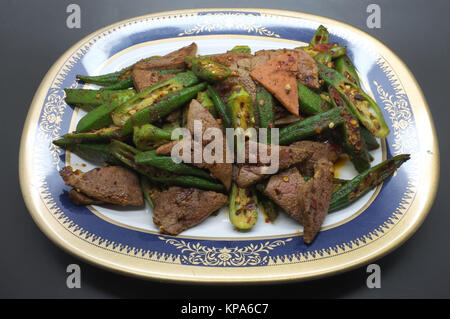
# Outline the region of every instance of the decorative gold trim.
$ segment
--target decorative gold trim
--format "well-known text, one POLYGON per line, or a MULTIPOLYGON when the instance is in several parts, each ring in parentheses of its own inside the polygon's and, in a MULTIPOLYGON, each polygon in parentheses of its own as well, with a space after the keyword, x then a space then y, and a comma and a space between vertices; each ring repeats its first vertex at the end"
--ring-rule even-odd
POLYGON ((354 268, 380 257, 397 247, 413 234, 421 224, 429 211, 436 192, 439 173, 439 155, 436 136, 430 113, 424 97, 412 74, 399 58, 380 42, 369 35, 349 25, 330 19, 302 13, 278 10, 254 9, 198 9, 160 13, 126 20, 104 28, 83 39, 67 51, 51 68, 42 82, 34 97, 23 131, 19 159, 19 170, 21 189, 27 206, 34 220, 45 234, 56 243, 69 252, 89 262, 127 274, 145 277, 180 281, 211 282, 263 282, 310 278, 323 276, 354 268), (74 59, 71 55, 97 36, 102 36, 116 29, 141 19, 153 20, 166 19, 179 16, 193 16, 198 11, 215 11, 215 10, 259 12, 264 15, 282 17, 289 19, 304 19, 341 28, 357 37, 370 41, 385 61, 389 61, 400 82, 404 83, 403 89, 411 102, 418 134, 417 139, 422 151, 416 158, 421 160, 421 170, 417 172, 417 184, 414 189, 416 196, 403 206, 402 218, 395 222, 395 227, 367 245, 362 246, 348 252, 334 255, 333 258, 322 258, 313 262, 303 263, 299 266, 286 263, 273 268, 268 272, 266 267, 227 268, 225 273, 214 267, 199 267, 146 261, 126 255, 112 254, 107 250, 98 249, 80 237, 75 237, 63 227, 52 217, 35 188, 39 185, 32 168, 31 163, 34 137, 39 116, 48 88, 54 88, 52 80, 60 69, 64 70, 66 59, 74 59))

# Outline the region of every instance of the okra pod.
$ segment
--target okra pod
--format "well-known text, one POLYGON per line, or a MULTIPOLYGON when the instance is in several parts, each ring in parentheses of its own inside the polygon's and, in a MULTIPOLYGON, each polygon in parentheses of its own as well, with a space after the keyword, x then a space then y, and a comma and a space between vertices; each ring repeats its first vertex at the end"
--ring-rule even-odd
POLYGON ((256 195, 254 189, 250 188, 240 188, 234 183, 232 183, 230 195, 229 206, 229 216, 230 220, 234 226, 241 230, 247 230, 253 227, 256 222, 258 217, 257 204, 257 200, 256 195))
POLYGON ((224 128, 232 128, 233 126, 233 122, 229 113, 226 105, 222 100, 218 94, 216 92, 212 86, 208 85, 207 88, 208 93, 210 97, 214 104, 216 110, 219 116, 222 120, 222 121, 224 128))
POLYGON ((111 116, 111 113, 120 105, 116 102, 112 102, 107 104, 103 104, 85 115, 77 124, 76 130, 78 133, 92 131, 90 130, 95 130, 107 127, 113 124, 111 116))
POLYGON ((351 116, 348 112, 344 112, 343 116, 344 120, 343 124, 340 130, 341 133, 339 139, 341 140, 339 144, 341 145, 345 153, 349 155, 350 159, 354 166, 356 170, 360 173, 370 168, 370 163, 372 159, 369 153, 364 141, 361 137, 360 132, 360 127, 358 121, 351 116))
POLYGON ((77 155, 83 159, 91 163, 101 165, 105 163, 112 165, 121 165, 120 161, 110 153, 109 144, 91 143, 87 144, 83 144, 75 143, 69 144, 65 143, 61 145, 55 144, 77 155))
POLYGON ((275 127, 275 112, 274 99, 271 93, 265 89, 262 85, 257 84, 256 101, 258 111, 259 127, 262 128, 267 128, 267 143, 270 144, 271 142, 271 128, 275 127))
POLYGON ((313 116, 312 116, 281 129, 279 134, 281 139, 279 141, 280 145, 286 145, 296 141, 305 139, 321 133, 323 130, 333 129, 337 127, 343 123, 343 118, 341 114, 345 110, 342 108, 334 108, 330 110, 313 116))
POLYGON ((352 62, 350 58, 346 55, 342 55, 342 56, 337 58, 335 61, 335 68, 338 72, 342 74, 352 82, 356 84, 359 87, 361 87, 359 77, 355 67, 352 62))
POLYGON ((96 106, 113 102, 121 103, 133 97, 137 93, 133 90, 101 90, 79 89, 64 89, 66 95, 65 100, 67 104, 80 104, 96 106))
POLYGON ((102 90, 119 90, 131 88, 134 86, 133 78, 129 77, 116 83, 108 86, 103 87, 102 90))
POLYGON ((94 76, 89 76, 77 75, 76 78, 81 81, 87 83, 89 83, 103 86, 106 85, 110 85, 115 84, 121 80, 121 79, 128 70, 127 69, 123 69, 123 70, 102 75, 94 76))
POLYGON ((318 94, 314 92, 304 85, 297 81, 298 91, 299 103, 301 112, 308 115, 313 115, 329 110, 332 106, 318 94))
POLYGON ((90 143, 101 143, 108 142, 112 139, 119 138, 120 128, 118 127, 108 127, 106 128, 102 128, 97 130, 80 133, 70 133, 63 135, 60 139, 53 141, 53 144, 62 147, 73 144, 90 143))
POLYGON ((329 208, 329 212, 335 211, 352 203, 370 190, 378 185, 390 176, 405 162, 410 158, 410 154, 401 154, 384 161, 360 174, 351 180, 347 182, 335 192, 332 194, 329 208))
MULTIPOLYGON (((232 93, 227 102, 228 111, 232 118, 233 126, 234 129, 241 128, 244 132, 249 128, 255 127, 256 123, 255 115, 254 113, 253 102, 249 94, 245 91, 243 87, 239 85, 237 85, 232 88, 232 93)), ((236 150, 238 158, 244 158, 245 148, 245 143, 240 143, 241 139, 236 138, 236 150)))
POLYGON ((310 46, 314 47, 317 44, 326 44, 330 43, 329 33, 327 29, 327 28, 322 25, 320 25, 315 32, 313 36, 310 41, 310 46))
MULTIPOLYGON (((134 64, 119 71, 114 72, 106 74, 95 76, 89 76, 77 75, 76 77, 77 79, 86 83, 90 83, 102 86, 111 85, 117 84, 117 83, 130 77, 132 68, 134 64)), ((148 61, 157 59, 161 56, 153 56, 140 60, 143 61, 148 61)))
POLYGON ((130 118, 144 109, 156 103, 172 92, 175 92, 187 87, 197 84, 200 80, 194 74, 193 72, 185 72, 180 74, 179 74, 174 77, 162 82, 156 84, 146 89, 120 105, 114 112, 112 115, 112 120, 116 125, 121 126, 125 124, 130 118))
POLYGON ((172 92, 155 104, 150 107, 144 108, 127 119, 122 129, 122 136, 125 136, 133 132, 133 127, 150 123, 160 120, 175 110, 189 102, 201 91, 206 88, 206 83, 202 81, 202 83, 173 92, 172 92))
POLYGON ((135 126, 133 134, 133 141, 136 146, 139 150, 150 150, 163 144, 167 143, 171 141, 171 136, 172 130, 167 130, 161 129, 151 124, 146 124, 141 126, 135 126))
POLYGON ((379 144, 377 140, 372 134, 371 132, 367 130, 368 129, 364 127, 360 127, 360 134, 362 139, 366 145, 368 149, 369 150, 373 150, 378 149, 380 145, 379 144))
POLYGON ((184 175, 195 176, 203 178, 207 180, 213 180, 209 174, 205 171, 197 167, 184 163, 178 163, 174 162, 170 156, 157 155, 155 150, 149 150, 151 151, 142 152, 135 155, 135 162, 138 164, 145 164, 153 166, 157 168, 162 169, 175 174, 180 175, 184 175))
POLYGON ((202 91, 198 93, 197 98, 196 98, 198 102, 208 109, 208 110, 214 118, 218 118, 218 115, 215 106, 213 102, 209 96, 207 91, 202 91))
POLYGON ((246 53, 251 54, 251 50, 249 46, 247 45, 236 45, 238 46, 234 46, 229 52, 235 52, 246 53))
POLYGON ((147 201, 151 208, 154 208, 154 204, 151 198, 151 195, 154 191, 155 187, 148 178, 144 175, 140 174, 139 177, 141 187, 143 195, 146 201, 147 201))
POLYGON ((329 68, 323 64, 319 64, 319 76, 329 85, 335 88, 347 103, 351 111, 362 124, 376 137, 383 138, 389 134, 389 129, 384 119, 381 110, 374 100, 355 84, 349 80, 343 75, 333 69, 329 68))
POLYGON ((210 83, 216 83, 226 79, 231 73, 230 68, 221 64, 206 58, 194 58, 191 62, 191 69, 197 77, 210 83))
POLYGON ((221 192, 225 192, 225 188, 222 183, 218 183, 195 176, 178 176, 166 171, 162 171, 150 165, 135 163, 135 155, 140 154, 139 150, 129 145, 119 141, 115 140, 111 142, 110 151, 113 156, 114 156, 124 164, 135 171, 148 177, 151 182, 167 185, 175 185, 183 187, 190 187, 221 192))
POLYGON ((258 200, 258 205, 259 207, 266 219, 266 222, 271 221, 269 222, 274 222, 276 218, 278 215, 278 210, 277 206, 272 200, 261 193, 257 192, 258 200))

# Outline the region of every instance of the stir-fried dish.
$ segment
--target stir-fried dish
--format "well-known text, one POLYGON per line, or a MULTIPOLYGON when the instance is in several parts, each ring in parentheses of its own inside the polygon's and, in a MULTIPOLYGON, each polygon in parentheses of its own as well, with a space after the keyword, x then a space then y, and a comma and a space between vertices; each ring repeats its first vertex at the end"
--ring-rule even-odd
MULTIPOLYGON (((78 122, 75 131, 62 136, 53 143, 100 167, 84 172, 67 165, 60 174, 66 184, 72 188, 68 195, 75 205, 110 204, 125 206, 144 206, 146 200, 152 208, 154 223, 163 234, 176 235, 200 223, 222 207, 228 206, 230 222, 239 230, 250 230, 261 216, 268 222, 273 222, 281 210, 303 226, 303 241, 309 245, 317 235, 327 214, 349 205, 385 180, 409 158, 408 154, 398 155, 373 166, 371 152, 379 147, 379 141, 390 133, 378 104, 363 89, 355 67, 347 54, 346 47, 330 41, 328 30, 320 25, 308 46, 291 49, 262 50, 252 53, 248 46, 237 46, 224 53, 198 56, 195 42, 166 55, 147 57, 120 71, 97 76, 77 76, 78 81, 100 85, 100 89, 66 89, 66 102, 87 112, 78 122), (255 142, 248 133, 231 151, 231 160, 196 160, 196 147, 205 148, 218 138, 207 133, 210 129, 224 137, 229 128, 258 132, 267 129, 265 137, 255 142), (345 155, 360 174, 350 180, 337 179, 335 173, 336 162, 345 155), (277 154, 278 167, 270 171, 270 163, 250 150, 265 149, 268 154, 277 154), (172 155, 181 149, 183 154, 177 161, 172 155), (188 131, 187 136, 176 133, 181 127, 188 131), (233 161, 241 155, 242 161, 233 161), (200 123, 200 134, 196 126, 200 123)), ((230 155, 229 143, 222 143, 213 153, 230 155)))

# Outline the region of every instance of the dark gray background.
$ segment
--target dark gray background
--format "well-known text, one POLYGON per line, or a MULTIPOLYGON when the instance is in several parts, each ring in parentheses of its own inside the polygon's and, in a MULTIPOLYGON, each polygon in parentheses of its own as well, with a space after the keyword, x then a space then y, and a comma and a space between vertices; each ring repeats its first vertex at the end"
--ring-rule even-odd
POLYGON ((93 0, 49 1, 2 0, 0 14, 0 62, 2 66, 0 75, 1 131, 1 197, 2 201, 0 240, 0 297, 7 298, 180 298, 211 297, 224 298, 235 297, 272 298, 450 298, 450 254, 449 169, 447 164, 449 149, 446 139, 449 135, 449 98, 450 0, 372 0, 368 1, 346 0, 281 0, 271 1, 229 0, 225 3, 217 0, 151 1, 93 0), (337 276, 307 282, 257 286, 210 286, 170 284, 121 276, 84 263, 59 249, 41 233, 29 215, 23 201, 18 182, 18 157, 20 137, 25 118, 34 93, 47 70, 63 52, 80 39, 99 28, 127 18, 159 11, 203 7, 263 7, 301 11, 333 18, 354 25, 379 39, 399 55, 412 71, 421 86, 430 106, 440 143, 441 161, 440 185, 435 202, 427 219, 413 237, 402 246, 377 262, 381 266, 382 289, 371 289, 366 288, 366 266, 337 276), (68 29, 66 25, 66 6, 71 3, 80 4, 82 12, 82 29, 68 29), (366 29, 366 8, 371 2, 381 5, 382 29, 366 29), (66 284, 66 266, 75 262, 81 266, 82 289, 67 289, 66 284))

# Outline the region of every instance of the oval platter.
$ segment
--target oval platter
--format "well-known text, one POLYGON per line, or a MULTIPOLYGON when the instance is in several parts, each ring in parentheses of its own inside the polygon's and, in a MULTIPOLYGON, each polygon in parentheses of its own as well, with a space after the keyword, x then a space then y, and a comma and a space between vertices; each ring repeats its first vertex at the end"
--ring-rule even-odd
MULTIPOLYGON (((435 196, 439 174, 439 156, 436 136, 428 107, 420 88, 405 64, 382 43, 356 28, 334 20, 313 15, 289 11, 257 9, 197 9, 166 12, 142 16, 119 22, 92 33, 74 45, 59 58, 47 73, 33 99, 23 131, 19 159, 20 184, 25 202, 35 222, 52 241, 70 253, 90 263, 125 274, 139 277, 175 281, 220 283, 269 282, 306 279, 334 274, 371 262, 396 248, 414 233, 427 215, 435 196), (391 130, 390 135, 381 143, 382 147, 373 154, 376 162, 403 153, 411 153, 411 159, 379 187, 347 208, 328 216, 322 230, 311 245, 304 245, 300 226, 282 214, 274 223, 268 224, 261 219, 252 231, 244 233, 233 230, 224 211, 176 237, 161 235, 152 223, 151 209, 131 210, 93 206, 79 207, 72 204, 67 195, 68 190, 58 172, 67 164, 83 170, 91 167, 74 155, 53 145, 51 141, 72 130, 83 112, 64 103, 64 88, 90 88, 74 79, 77 74, 96 75, 118 70, 146 56, 161 55, 193 42, 197 43, 201 54, 225 52, 235 45, 248 44, 253 50, 294 47, 308 43, 320 23, 328 28, 332 41, 346 46, 358 70, 365 88, 377 101, 391 130)), ((355 173, 349 169, 342 169, 344 178, 355 173)))

